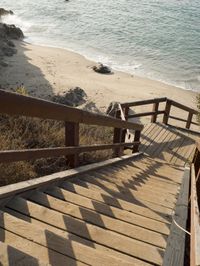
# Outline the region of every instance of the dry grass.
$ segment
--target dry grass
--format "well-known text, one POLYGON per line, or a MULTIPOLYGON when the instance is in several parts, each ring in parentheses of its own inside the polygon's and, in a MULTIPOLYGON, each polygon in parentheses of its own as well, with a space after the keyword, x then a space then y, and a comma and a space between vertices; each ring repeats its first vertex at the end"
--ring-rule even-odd
MULTIPOLYGON (((64 146, 64 123, 56 121, 22 117, 10 117, 6 115, 0 115, 0 150, 7 150, 26 149, 55 147, 64 146)), ((0 186, 29 179, 68 169, 67 161, 63 156, 58 158, 39 159, 34 161, 0 164, 0 186)), ((109 143, 112 141, 112 135, 113 129, 94 126, 80 125, 80 144, 86 144, 109 143)), ((81 164, 84 164, 105 159, 111 156, 111 151, 102 151, 88 154, 87 153, 80 155, 80 160, 81 164)))

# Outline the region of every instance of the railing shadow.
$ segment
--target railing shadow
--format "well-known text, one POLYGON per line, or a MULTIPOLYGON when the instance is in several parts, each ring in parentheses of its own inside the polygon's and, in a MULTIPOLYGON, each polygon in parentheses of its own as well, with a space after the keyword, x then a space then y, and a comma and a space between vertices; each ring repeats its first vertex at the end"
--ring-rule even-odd
POLYGON ((157 134, 153 137, 148 137, 145 133, 141 135, 141 139, 142 145, 140 146, 140 150, 145 153, 152 157, 157 156, 157 158, 159 154, 159 159, 167 160, 165 155, 164 157, 164 153, 167 154, 168 158, 170 158, 166 161, 170 162, 173 157, 174 162, 178 159, 183 161, 185 163, 189 162, 188 161, 188 157, 186 157, 186 154, 182 153, 182 155, 179 151, 179 148, 189 147, 192 145, 194 145, 195 141, 179 131, 176 131, 169 127, 166 128, 166 126, 161 124, 157 124, 157 134), (160 136, 158 134, 162 133, 160 136))

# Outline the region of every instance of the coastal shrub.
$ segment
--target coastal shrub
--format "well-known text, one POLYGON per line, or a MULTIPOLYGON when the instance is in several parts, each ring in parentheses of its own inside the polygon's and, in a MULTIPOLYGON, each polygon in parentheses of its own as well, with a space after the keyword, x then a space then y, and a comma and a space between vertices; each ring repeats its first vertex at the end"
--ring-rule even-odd
MULTIPOLYGON (((64 122, 34 118, 29 118, 22 116, 16 116, 0 115, 0 150, 14 150, 25 149, 44 148, 64 146, 65 139, 64 122)), ((4 163, 0 164, 0 186, 21 181, 61 171, 68 169, 68 166, 65 157, 54 158, 40 159, 32 161, 9 163, 4 163)), ((111 143, 113 130, 105 127, 82 125, 81 123, 80 128, 80 145, 87 145, 105 143, 111 143)), ((109 158, 113 154, 111 150, 89 153, 80 154, 80 164, 85 164, 109 158)), ((22 87, 18 89, 18 92, 26 95, 26 90, 22 87)))

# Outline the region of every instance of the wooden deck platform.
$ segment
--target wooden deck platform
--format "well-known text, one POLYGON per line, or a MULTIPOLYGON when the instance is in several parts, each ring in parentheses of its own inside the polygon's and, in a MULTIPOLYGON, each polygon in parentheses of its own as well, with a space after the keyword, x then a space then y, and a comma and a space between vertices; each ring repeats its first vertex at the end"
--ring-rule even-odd
POLYGON ((152 158, 159 158, 171 164, 182 167, 192 160, 194 154, 196 137, 190 132, 186 132, 178 130, 170 126, 165 125, 161 123, 150 123, 146 124, 141 134, 141 143, 140 150, 148 155, 152 158))
POLYGON ((184 174, 184 167, 194 150, 194 140, 184 134, 162 125, 156 124, 149 124, 143 130, 141 150, 146 154, 138 154, 110 160, 105 163, 100 163, 78 171, 70 175, 70 170, 57 175, 61 180, 46 186, 31 187, 31 181, 23 182, 22 186, 27 188, 14 192, 10 195, 6 194, 6 188, 0 188, 1 201, 0 214, 0 264, 5 265, 107 265, 166 265, 168 251, 171 244, 171 234, 175 232, 171 214, 176 211, 177 203, 183 200, 183 190, 189 188, 189 181, 184 174))

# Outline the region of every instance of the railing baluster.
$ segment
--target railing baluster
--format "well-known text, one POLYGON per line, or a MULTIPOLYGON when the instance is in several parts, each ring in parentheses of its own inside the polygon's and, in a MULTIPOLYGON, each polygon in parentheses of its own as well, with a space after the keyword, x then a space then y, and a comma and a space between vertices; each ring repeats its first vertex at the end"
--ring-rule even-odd
POLYGON ((190 129, 191 124, 193 116, 193 113, 189 112, 187 120, 186 127, 188 129, 190 129))
POLYGON ((152 111, 156 113, 152 115, 151 119, 151 123, 156 123, 157 119, 157 114, 159 107, 159 102, 158 101, 153 104, 153 108, 152 111))
POLYGON ((169 115, 171 108, 171 104, 172 104, 171 100, 169 100, 167 99, 166 103, 165 112, 163 118, 163 122, 164 124, 168 124, 169 115))
MULTIPOLYGON (((122 139, 122 129, 118 128, 114 128, 113 144, 114 143, 121 143, 122 139)), ((121 156, 123 153, 123 149, 120 147, 118 147, 114 149, 114 153, 113 156, 116 157, 121 156)), ((116 118, 121 118, 121 111, 119 110, 117 110, 116 114, 116 118)))
MULTIPOLYGON (((67 122, 65 122, 65 145, 68 146, 79 146, 79 123, 67 122)), ((77 167, 79 164, 79 155, 77 154, 73 154, 75 155, 69 155, 66 157, 70 167, 77 167)))
MULTIPOLYGON (((140 140, 141 135, 141 131, 137 130, 135 131, 134 142, 139 142, 140 140)), ((139 151, 139 144, 135 144, 133 147, 132 153, 135 153, 139 151)))

